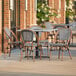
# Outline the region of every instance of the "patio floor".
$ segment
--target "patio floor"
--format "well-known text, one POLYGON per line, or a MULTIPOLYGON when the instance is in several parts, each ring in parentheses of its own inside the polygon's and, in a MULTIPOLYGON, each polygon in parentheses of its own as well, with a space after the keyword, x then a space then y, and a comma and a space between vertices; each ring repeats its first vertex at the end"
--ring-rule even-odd
MULTIPOLYGON (((64 60, 62 61, 57 58, 58 52, 52 52, 52 58, 49 62, 49 58, 42 58, 42 60, 38 59, 40 58, 34 60, 36 61, 34 63, 31 57, 28 61, 27 58, 23 58, 23 60, 21 62, 19 61, 20 57, 20 50, 18 49, 12 50, 11 57, 8 56, 8 54, 5 58, 3 53, 1 57, 0 55, 0 76, 31 76, 29 75, 34 76, 76 76, 76 48, 71 48, 71 51, 73 59, 71 61, 67 52, 64 53, 64 60)), ((45 50, 44 54, 46 52, 45 50)))
MULTIPOLYGON (((28 58, 30 59, 28 61, 27 58, 24 57, 21 62, 20 60, 19 62, 20 58, 20 50, 18 49, 13 49, 11 55, 11 56, 10 58, 7 54, 5 58, 3 53, 0 57, 0 76, 76 76, 76 47, 72 48, 70 48, 72 56, 72 60, 70 60, 68 53, 69 52, 65 52, 64 54, 64 58, 62 62, 61 60, 57 58, 58 54, 58 53, 57 51, 53 51, 52 54, 52 58, 49 62, 49 58, 42 58, 42 60, 38 59, 40 58, 36 59, 35 58, 35 62, 33 62, 32 58, 28 58)), ((44 54, 47 53, 46 49, 44 49, 44 54)), ((76 40, 74 41, 75 43, 76 41, 76 40)), ((25 52, 24 55, 25 57, 25 52)))

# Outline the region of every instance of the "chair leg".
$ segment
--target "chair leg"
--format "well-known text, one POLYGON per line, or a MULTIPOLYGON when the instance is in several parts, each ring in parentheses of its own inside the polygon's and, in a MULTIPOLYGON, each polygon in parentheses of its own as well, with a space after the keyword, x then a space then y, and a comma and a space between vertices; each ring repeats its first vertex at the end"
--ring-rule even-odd
POLYGON ((59 60, 60 58, 60 51, 59 49, 58 58, 59 60))
POLYGON ((21 61, 23 57, 23 53, 21 49, 21 54, 20 61, 21 61))
POLYGON ((29 59, 29 52, 28 51, 29 51, 27 46, 27 60, 29 59))
POLYGON ((25 49, 25 59, 27 55, 26 54, 26 46, 25 49))
POLYGON ((8 50, 9 54, 9 58, 11 55, 11 47, 12 49, 11 45, 12 46, 11 44, 8 50))
POLYGON ((72 37, 72 44, 73 42, 73 35, 72 37))
POLYGON ((60 59, 60 53, 61 47, 59 47, 58 59, 60 59))
POLYGON ((31 48, 29 55, 30 53, 30 56, 33 49, 32 45, 31 48))
POLYGON ((68 51, 70 58, 71 60, 72 58, 71 53, 69 49, 68 51))
POLYGON ((47 56, 49 56, 49 47, 47 45, 47 56))
POLYGON ((49 60, 51 60, 51 53, 52 47, 50 47, 50 55, 49 60))
POLYGON ((66 48, 68 49, 68 54, 69 52, 70 59, 72 59, 71 53, 69 49, 70 48, 66 48))
POLYGON ((61 59, 63 62, 63 49, 62 52, 62 59, 61 59))
POLYGON ((32 52, 33 54, 33 61, 34 63, 35 59, 34 51, 32 52))
POLYGON ((40 48, 40 61, 42 58, 42 50, 40 48))
POLYGON ((42 59, 43 49, 42 51, 42 46, 39 46, 40 52, 40 61, 42 59))
POLYGON ((9 58, 11 55, 11 49, 7 50, 9 51, 9 58))
POLYGON ((41 45, 41 55, 43 55, 43 50, 41 45))
MULTIPOLYGON (((33 56, 33 63, 35 61, 35 57, 33 49, 33 47, 31 47, 31 49, 33 56)), ((30 53, 31 53, 31 52, 30 51, 30 53)))

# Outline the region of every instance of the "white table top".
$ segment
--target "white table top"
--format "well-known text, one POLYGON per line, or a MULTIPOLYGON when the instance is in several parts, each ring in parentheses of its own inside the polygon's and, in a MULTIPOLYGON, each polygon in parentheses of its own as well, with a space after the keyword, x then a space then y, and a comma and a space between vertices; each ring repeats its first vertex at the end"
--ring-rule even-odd
MULTIPOLYGON (((36 32, 48 32, 57 31, 59 29, 44 29, 46 28, 39 29, 35 28, 37 29, 29 29, 36 32)), ((19 32, 23 29, 18 29, 20 30, 16 30, 19 32)))
POLYGON ((59 30, 57 29, 48 29, 42 28, 44 29, 32 29, 33 31, 38 32, 49 32, 59 30))

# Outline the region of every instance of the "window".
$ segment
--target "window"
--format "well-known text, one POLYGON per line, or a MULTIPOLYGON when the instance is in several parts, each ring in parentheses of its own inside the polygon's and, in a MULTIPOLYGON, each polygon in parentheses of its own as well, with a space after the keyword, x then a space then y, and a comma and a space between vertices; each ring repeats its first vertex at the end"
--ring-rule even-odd
POLYGON ((14 10, 14 0, 10 0, 10 10, 14 10))
POLYGON ((37 0, 33 0, 36 1, 34 3, 34 7, 36 11, 37 9, 37 0))
POLYGON ((25 0, 25 10, 28 10, 28 0, 25 0))

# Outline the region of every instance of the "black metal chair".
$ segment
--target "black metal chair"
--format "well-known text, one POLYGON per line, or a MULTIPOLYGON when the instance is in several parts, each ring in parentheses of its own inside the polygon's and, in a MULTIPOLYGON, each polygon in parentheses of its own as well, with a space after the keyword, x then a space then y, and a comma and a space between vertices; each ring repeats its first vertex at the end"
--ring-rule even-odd
POLYGON ((72 35, 72 31, 68 28, 61 28, 63 29, 59 29, 56 34, 55 37, 55 43, 50 43, 50 60, 51 58, 51 51, 54 50, 58 50, 59 52, 58 58, 60 59, 60 51, 62 51, 62 61, 63 59, 63 51, 68 51, 70 57, 72 60, 71 52, 70 54, 69 46, 72 35), (53 48, 54 48, 54 49, 53 50, 53 48))
MULTIPOLYGON (((34 53, 35 55, 34 51, 35 53, 34 47, 38 46, 37 45, 34 41, 34 39, 33 41, 34 37, 36 37, 35 31, 34 33, 32 30, 24 29, 26 30, 22 30, 21 33, 21 38, 23 43, 22 47, 23 45, 21 53, 24 49, 25 51, 25 55, 27 51, 27 58, 29 58, 29 53, 30 55, 32 51, 33 57, 33 61, 35 61, 35 57, 34 53)), ((21 54, 21 59, 22 61, 23 54, 21 54)))

